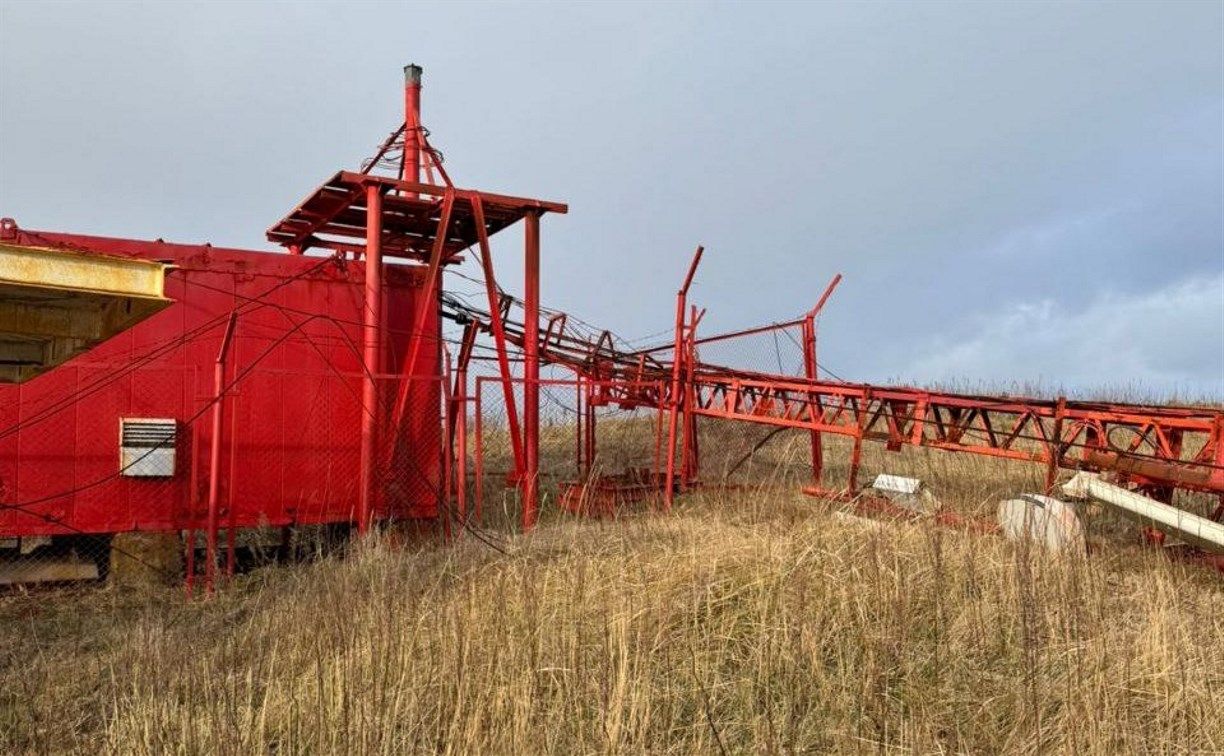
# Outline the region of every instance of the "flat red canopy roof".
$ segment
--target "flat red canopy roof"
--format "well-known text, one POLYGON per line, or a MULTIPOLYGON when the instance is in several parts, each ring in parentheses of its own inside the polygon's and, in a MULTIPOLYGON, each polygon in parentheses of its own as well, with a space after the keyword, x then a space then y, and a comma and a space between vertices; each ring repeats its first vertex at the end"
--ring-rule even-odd
POLYGON ((399 180, 389 177, 341 171, 319 187, 290 213, 267 231, 269 241, 302 251, 314 247, 362 251, 366 237, 366 186, 378 186, 383 195, 382 220, 382 250, 385 255, 424 259, 428 258, 437 233, 444 198, 447 192, 454 192, 454 203, 443 249, 443 260, 450 259, 479 240, 473 206, 478 200, 483 210, 488 236, 511 225, 529 213, 567 213, 566 204, 399 180))

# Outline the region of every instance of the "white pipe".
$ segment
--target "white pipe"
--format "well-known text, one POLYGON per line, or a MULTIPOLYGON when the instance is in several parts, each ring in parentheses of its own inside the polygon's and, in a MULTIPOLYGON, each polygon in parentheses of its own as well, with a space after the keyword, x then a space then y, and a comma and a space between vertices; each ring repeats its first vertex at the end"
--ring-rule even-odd
POLYGON ((1095 473, 1079 472, 1067 483, 1062 486, 1064 493, 1074 498, 1092 498, 1117 507, 1124 514, 1140 520, 1205 550, 1217 553, 1224 553, 1224 525, 1152 499, 1104 481, 1095 473))

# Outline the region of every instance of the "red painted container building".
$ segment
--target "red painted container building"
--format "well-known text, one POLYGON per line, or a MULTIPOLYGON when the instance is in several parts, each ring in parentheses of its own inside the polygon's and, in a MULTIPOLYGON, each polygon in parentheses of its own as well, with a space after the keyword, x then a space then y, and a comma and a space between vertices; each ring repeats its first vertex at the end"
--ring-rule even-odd
MULTIPOLYGON (((220 479, 222 526, 252 527, 351 521, 355 516, 360 457, 364 266, 357 260, 17 230, 10 242, 169 262, 165 291, 173 306, 48 373, 24 384, 0 386, 0 503, 0 536, 71 535, 205 527, 213 429, 207 412, 214 400, 213 372, 231 312, 236 314, 224 381, 233 388, 225 397, 220 479), (171 421, 174 439, 164 445, 168 455, 149 455, 148 464, 123 467, 124 430, 137 450, 142 439, 130 438, 140 421, 171 421)), ((441 411, 435 382, 423 381, 427 389, 398 433, 398 443, 415 450, 396 495, 381 497, 382 517, 435 517, 441 464, 441 411)), ((387 265, 383 273, 385 313, 385 364, 402 364, 412 334, 439 334, 436 310, 426 309, 424 321, 414 322, 424 270, 420 266, 387 265)), ((438 376, 438 349, 419 349, 411 375, 438 376)))
MULTIPOLYGON (((449 505, 445 426, 444 379, 439 298, 445 268, 469 251, 480 255, 492 311, 500 307, 488 237, 523 220, 525 277, 527 343, 521 416, 524 526, 535 523, 539 420, 536 349, 539 331, 539 220, 546 212, 566 213, 564 204, 455 188, 420 123, 420 67, 405 67, 405 119, 361 171, 336 173, 266 232, 287 254, 21 230, 11 221, 3 227, 4 243, 160 261, 171 266, 164 290, 173 305, 97 347, 23 384, 0 386, 0 547, 142 530, 207 532, 209 570, 216 564, 217 530, 349 522, 364 530, 377 519, 435 519, 449 505)), ((503 358, 506 344, 496 315, 491 323, 503 358)), ((503 379, 511 398, 509 370, 502 361, 503 379)))

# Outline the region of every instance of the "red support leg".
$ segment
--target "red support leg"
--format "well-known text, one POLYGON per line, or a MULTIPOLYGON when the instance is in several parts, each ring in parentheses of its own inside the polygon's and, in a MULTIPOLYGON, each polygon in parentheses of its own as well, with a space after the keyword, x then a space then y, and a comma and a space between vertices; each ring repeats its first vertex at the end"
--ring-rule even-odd
MULTIPOLYGON (((1224 491, 1224 413, 1215 418, 1211 435, 1207 443, 1213 449, 1213 453, 1209 453, 1207 457, 1212 463, 1210 478, 1212 485, 1218 490, 1224 491)), ((1222 493, 1220 512, 1222 516, 1216 519, 1224 519, 1224 493, 1222 493)))
POLYGON ((1061 438, 1062 436, 1063 418, 1066 408, 1066 397, 1059 396, 1057 403, 1054 420, 1052 425, 1051 436, 1045 445, 1047 457, 1047 465, 1044 489, 1045 495, 1051 495, 1056 484, 1062 450, 1061 438))
POLYGON ((695 485, 699 470, 700 455, 697 428, 696 402, 697 398, 694 388, 694 370, 696 363, 696 348, 695 343, 698 324, 704 315, 704 309, 699 313, 696 306, 691 306, 690 323, 685 349, 686 353, 684 371, 684 411, 685 429, 683 453, 683 473, 681 477, 681 485, 684 490, 695 485))
POLYGON ((861 456, 864 433, 864 427, 867 419, 871 401, 871 393, 868 389, 859 401, 856 410, 856 431, 853 437, 853 444, 847 482, 846 495, 854 496, 857 490, 858 475, 861 462, 861 456))
POLYGON ((220 490, 221 460, 224 429, 225 369, 226 359, 236 322, 236 312, 232 312, 228 320, 214 367, 214 395, 212 407, 212 435, 210 447, 210 460, 206 546, 205 592, 211 594, 214 588, 217 566, 218 519, 220 490))
POLYGON ((468 518, 467 484, 467 429, 468 407, 468 381, 466 364, 457 372, 456 385, 458 389, 456 398, 457 412, 457 423, 455 428, 456 466, 455 480, 458 512, 461 523, 466 523, 468 518))
POLYGON ((191 428, 189 482, 187 525, 185 532, 184 544, 185 574, 185 593, 187 599, 191 599, 194 591, 195 573, 195 546, 196 538, 195 521, 199 502, 198 463, 199 423, 192 423, 191 428))
POLYGON ((664 483, 663 509, 668 512, 673 504, 676 478, 676 457, 679 416, 681 409, 683 392, 681 382, 684 357, 684 334, 687 294, 703 252, 703 247, 699 246, 695 253, 686 277, 677 295, 671 388, 669 397, 670 409, 666 458, 666 473, 664 483))
POLYGON ((420 182, 420 148, 422 136, 420 125, 420 108, 422 68, 412 63, 404 67, 405 85, 405 108, 404 141, 401 170, 401 178, 416 183, 420 182))
MULTIPOLYGON (((840 272, 829 283, 814 307, 803 318, 803 353, 805 376, 809 381, 815 382, 819 379, 815 320, 842 279, 840 272)), ((810 431, 812 475, 812 488, 819 491, 822 487, 823 471, 823 456, 822 437, 820 431, 810 431)), ((814 395, 808 399, 809 404, 815 403, 816 407, 820 406, 819 398, 814 395)))
POLYGON ((443 538, 449 541, 452 537, 452 525, 453 513, 451 509, 454 442, 453 430, 457 425, 456 414, 457 409, 451 387, 452 367, 449 352, 447 352, 443 364, 443 377, 442 382, 445 432, 442 442, 442 482, 438 510, 443 523, 443 538))
POLYGON ((585 385, 586 402, 585 407, 586 416, 585 431, 585 480, 590 481, 595 472, 594 466, 597 456, 597 414, 595 404, 593 400, 595 388, 594 383, 588 379, 585 385))
POLYGON ((525 241, 524 392, 523 426, 524 438, 524 460, 525 464, 523 486, 522 525, 524 532, 535 528, 538 516, 539 434, 539 253, 539 214, 531 211, 525 215, 525 241))
MULTIPOLYGON (((802 332, 803 344, 805 377, 810 381, 818 381, 814 317, 809 317, 804 320, 802 332)), ((819 431, 810 431, 810 454, 812 470, 812 487, 819 490, 822 486, 823 470, 823 459, 822 438, 819 431)), ((814 396, 809 398, 809 404, 817 401, 814 396)))
POLYGON ((366 242, 363 320, 363 362, 360 470, 360 485, 357 516, 358 534, 366 534, 375 505, 375 473, 377 434, 379 411, 377 376, 382 373, 382 346, 381 331, 382 309, 382 255, 381 251, 382 221, 382 194, 378 186, 372 184, 366 188, 366 242))
POLYGON ((584 438, 583 433, 584 429, 583 414, 584 410, 583 397, 583 381, 581 373, 575 371, 575 388, 576 392, 575 417, 575 430, 576 474, 581 478, 583 469, 584 449, 584 438))
MULTIPOLYGON (((229 521, 227 530, 226 559, 226 567, 225 572, 227 579, 234 576, 236 568, 237 503, 235 499, 237 482, 235 472, 238 468, 237 461, 237 444, 230 443, 230 452, 229 471, 227 479, 227 504, 229 521)), ((231 406, 230 416, 227 426, 231 438, 236 438, 240 436, 235 427, 236 423, 236 414, 231 406)))
POLYGON ((509 360, 507 344, 486 223, 482 202, 478 195, 473 195, 471 199, 473 216, 477 231, 484 279, 489 308, 489 325, 493 335, 507 416, 507 422, 515 468, 516 479, 521 479, 524 469, 522 443, 509 360))
POLYGON ((411 325, 416 331, 416 337, 412 339, 401 370, 402 383, 394 406, 392 427, 401 428, 415 376, 426 381, 437 378, 433 372, 422 377, 417 369, 422 346, 425 341, 433 341, 432 349, 436 352, 440 351, 441 343, 436 334, 426 334, 421 330, 430 312, 436 311, 438 304, 438 293, 441 286, 443 257, 446 238, 449 231, 456 197, 454 190, 447 190, 443 198, 439 219, 426 271, 425 281, 420 290, 424 294, 411 325))
POLYGON ((475 382, 474 395, 474 440, 475 444, 474 455, 474 518, 478 525, 482 523, 484 487, 483 440, 483 431, 482 380, 478 375, 475 382))

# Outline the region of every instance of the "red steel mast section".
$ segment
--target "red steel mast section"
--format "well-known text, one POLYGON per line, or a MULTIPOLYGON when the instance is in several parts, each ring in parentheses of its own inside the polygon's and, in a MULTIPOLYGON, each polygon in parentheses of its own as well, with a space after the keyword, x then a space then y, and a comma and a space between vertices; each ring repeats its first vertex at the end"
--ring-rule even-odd
POLYGON ((368 527, 378 503, 377 470, 393 463, 395 430, 410 421, 413 402, 432 402, 442 375, 439 333, 415 333, 394 379, 398 382, 392 402, 384 402, 378 381, 388 378, 380 359, 384 352, 382 333, 389 314, 383 311, 380 278, 386 257, 424 266, 424 289, 414 322, 423 323, 437 309, 445 266, 458 262, 461 251, 479 245, 487 286, 490 328, 496 340, 514 440, 516 477, 523 490, 522 525, 527 530, 535 525, 538 510, 539 418, 538 361, 533 355, 539 340, 539 220, 544 213, 567 213, 565 204, 458 188, 452 184, 437 152, 429 144, 420 116, 421 67, 405 66, 405 122, 388 138, 362 173, 339 171, 267 232, 267 238, 299 254, 313 247, 364 256, 367 269, 363 326, 365 332, 361 482, 362 492, 357 518, 360 531, 368 527), (496 314, 500 308, 488 237, 522 219, 524 227, 525 289, 528 304, 519 342, 527 352, 521 429, 518 424, 504 336, 496 314), (402 157, 396 178, 371 173, 402 137, 402 157), (436 171, 443 185, 432 183, 436 171), (429 182, 421 182, 422 166, 429 182))

